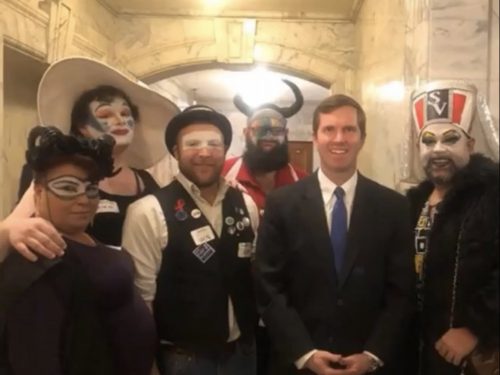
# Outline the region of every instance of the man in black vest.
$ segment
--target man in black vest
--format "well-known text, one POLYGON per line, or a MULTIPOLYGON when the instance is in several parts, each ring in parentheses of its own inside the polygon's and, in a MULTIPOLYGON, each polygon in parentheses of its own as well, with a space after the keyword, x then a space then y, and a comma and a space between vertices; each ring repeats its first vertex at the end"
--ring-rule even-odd
POLYGON ((161 373, 172 375, 180 374, 231 375, 255 374, 254 329, 257 319, 251 271, 255 226, 258 220, 258 211, 250 197, 229 186, 221 176, 221 171, 232 136, 231 126, 227 118, 209 107, 197 105, 189 107, 172 119, 167 128, 165 137, 167 148, 178 160, 180 172, 171 184, 131 205, 128 210, 124 228, 123 246, 133 257, 136 270, 136 284, 145 300, 149 303, 155 316, 161 347, 158 364, 161 373))

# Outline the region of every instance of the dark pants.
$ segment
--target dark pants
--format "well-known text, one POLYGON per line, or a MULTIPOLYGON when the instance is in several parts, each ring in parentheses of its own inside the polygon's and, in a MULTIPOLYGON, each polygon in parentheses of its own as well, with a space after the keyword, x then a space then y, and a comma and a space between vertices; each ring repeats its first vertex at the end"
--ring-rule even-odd
POLYGON ((264 327, 259 326, 256 331, 256 340, 257 362, 257 375, 271 375, 270 370, 270 359, 271 345, 270 340, 267 329, 264 327))
POLYGON ((159 366, 161 375, 256 375, 256 354, 254 345, 243 344, 238 341, 234 345, 230 345, 228 349, 223 353, 215 355, 208 355, 185 351, 179 348, 172 346, 162 346, 159 358, 159 366))

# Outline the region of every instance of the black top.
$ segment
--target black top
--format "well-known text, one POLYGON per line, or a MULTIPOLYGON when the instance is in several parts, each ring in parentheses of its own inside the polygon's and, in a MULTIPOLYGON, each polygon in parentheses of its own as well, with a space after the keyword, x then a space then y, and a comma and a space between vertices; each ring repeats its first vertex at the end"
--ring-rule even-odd
MULTIPOLYGON (((156 338, 153 317, 133 284, 133 262, 128 254, 102 245, 89 246, 66 239, 68 247, 62 260, 48 269, 19 296, 8 311, 5 330, 9 365, 13 375, 49 374, 53 375, 81 373, 77 369, 85 366, 93 374, 149 375, 153 362, 156 338), (114 371, 101 372, 106 362, 110 362, 114 371), (81 271, 83 283, 74 277, 81 271), (86 313, 91 306, 92 316, 86 313), (89 285, 85 290, 81 284, 89 285)), ((18 274, 28 275, 23 268, 30 267, 29 262, 21 258, 16 252, 5 261, 2 272, 7 275, 6 267, 22 270, 18 274)))
MULTIPOLYGON (((121 195, 111 194, 99 189, 100 201, 98 209, 93 221, 87 230, 88 234, 89 233, 102 243, 113 246, 121 246, 122 229, 127 208, 130 204, 146 195, 153 193, 159 186, 153 178, 147 171, 143 170, 131 169, 135 172, 136 182, 138 189, 135 195, 121 195), (143 181, 144 188, 141 192, 139 188, 139 178, 143 181)), ((33 178, 32 171, 26 163, 22 170, 19 186, 18 197, 20 199, 28 188, 33 178)))
MULTIPOLYGON (((450 327, 450 322, 456 327, 467 327, 478 339, 478 350, 498 348, 499 310, 499 172, 499 164, 479 154, 473 154, 467 166, 456 172, 453 181, 453 185, 440 203, 429 234, 422 275, 421 293, 422 297, 422 309, 419 315, 419 330, 421 341, 420 373, 430 375, 457 375, 461 373, 461 368, 451 365, 438 355, 434 347, 435 343, 450 327)), ((412 226, 416 226, 421 212, 434 188, 432 181, 427 180, 408 191, 412 218, 412 226)))
POLYGON ((140 186, 138 178, 142 180, 145 188, 141 191, 137 191, 135 195, 121 195, 113 194, 100 190, 100 200, 98 209, 92 223, 86 231, 102 243, 113 246, 121 246, 122 230, 125 218, 126 210, 130 204, 143 197, 154 192, 159 186, 148 172, 144 170, 132 169, 135 173, 137 186, 140 186))

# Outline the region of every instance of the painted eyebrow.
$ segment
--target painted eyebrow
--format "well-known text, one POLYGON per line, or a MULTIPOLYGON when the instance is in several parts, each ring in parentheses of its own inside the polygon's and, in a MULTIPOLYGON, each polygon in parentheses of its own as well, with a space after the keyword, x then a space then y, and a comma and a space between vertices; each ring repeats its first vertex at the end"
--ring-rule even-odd
POLYGON ((443 133, 443 136, 452 135, 460 135, 458 131, 453 129, 451 129, 443 133))
MULTIPOLYGON (((96 110, 104 106, 110 106, 112 103, 112 101, 106 100, 99 100, 99 104, 100 103, 96 108, 96 110)), ((123 98, 120 104, 121 104, 126 107, 130 109, 130 107, 126 100, 124 99, 123 98)))
POLYGON ((106 106, 110 106, 111 104, 111 102, 105 101, 100 101, 100 103, 96 108, 95 110, 97 110, 101 108, 102 107, 106 106))
POLYGON ((425 137, 436 137, 436 134, 432 132, 428 131, 426 131, 422 134, 422 138, 425 137))

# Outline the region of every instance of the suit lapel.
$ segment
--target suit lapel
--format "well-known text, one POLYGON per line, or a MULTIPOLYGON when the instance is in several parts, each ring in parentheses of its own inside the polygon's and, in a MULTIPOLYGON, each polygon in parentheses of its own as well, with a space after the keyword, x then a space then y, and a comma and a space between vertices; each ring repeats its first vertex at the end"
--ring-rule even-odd
POLYGON ((305 188, 303 197, 304 201, 302 207, 304 214, 305 220, 308 226, 309 232, 311 234, 310 238, 315 242, 311 249, 316 249, 316 254, 319 258, 318 260, 327 270, 333 288, 337 284, 332 247, 326 219, 324 204, 321 191, 316 173, 309 177, 305 188))
POLYGON ((347 238, 347 246, 345 258, 341 273, 339 279, 339 288, 342 288, 352 269, 358 254, 364 241, 363 240, 369 231, 374 219, 371 213, 372 209, 368 183, 364 177, 360 174, 358 174, 358 181, 355 189, 355 193, 347 238))

